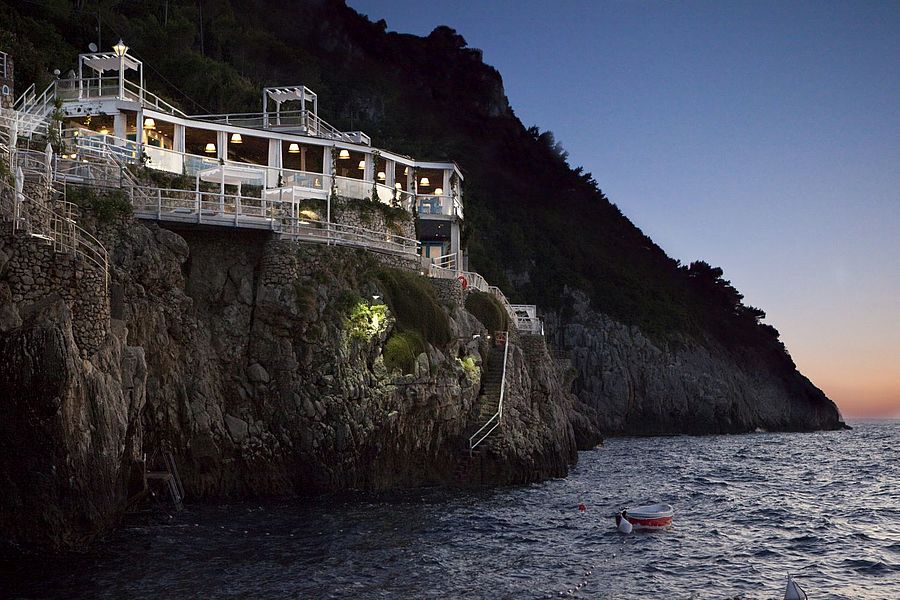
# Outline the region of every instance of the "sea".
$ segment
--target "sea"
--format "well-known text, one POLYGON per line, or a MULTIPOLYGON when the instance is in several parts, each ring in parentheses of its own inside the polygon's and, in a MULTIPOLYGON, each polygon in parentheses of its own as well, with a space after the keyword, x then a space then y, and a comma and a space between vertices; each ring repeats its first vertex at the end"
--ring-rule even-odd
POLYGON ((343 494, 317 498, 221 504, 189 504, 184 512, 131 518, 90 554, 22 559, 3 565, 0 592, 3 598, 109 598, 113 599, 210 598, 677 598, 782 599, 789 574, 812 599, 900 599, 900 421, 851 422, 852 431, 777 433, 699 437, 610 438, 597 450, 583 452, 568 477, 537 484, 472 491, 422 489, 387 495, 343 494), (674 526, 667 531, 625 534, 616 531, 613 516, 620 508, 664 501, 675 506, 674 526))

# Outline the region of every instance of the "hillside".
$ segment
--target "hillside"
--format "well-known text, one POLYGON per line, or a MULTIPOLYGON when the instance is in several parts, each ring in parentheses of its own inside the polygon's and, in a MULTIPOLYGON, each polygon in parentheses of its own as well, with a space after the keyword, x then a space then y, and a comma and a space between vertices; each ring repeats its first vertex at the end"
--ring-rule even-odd
MULTIPOLYGON (((646 342, 674 361, 682 350, 717 355, 716 370, 741 369, 740 384, 713 395, 728 404, 737 396, 748 406, 770 402, 752 392, 756 374, 767 379, 782 403, 797 398, 828 415, 808 421, 795 416, 765 420, 765 426, 785 428, 834 427, 840 422, 835 406, 797 372, 775 329, 763 323, 764 311, 746 305, 720 270, 703 261, 681 266, 646 236, 605 196, 591 174, 572 167, 551 133, 522 125, 504 95, 501 76, 453 29, 440 25, 427 38, 387 32, 385 21, 372 22, 337 0, 313 0, 297 4, 265 0, 219 0, 203 2, 4 2, 0 6, 0 46, 17 59, 17 85, 48 81, 53 69, 70 70, 77 54, 96 38, 98 18, 105 47, 121 38, 146 62, 148 85, 190 113, 258 111, 260 86, 302 83, 318 91, 323 117, 343 130, 366 130, 376 145, 433 160, 456 159, 466 175, 466 225, 471 267, 502 288, 513 301, 535 302, 548 317, 550 339, 577 370, 576 391, 581 399, 600 408, 619 401, 625 412, 595 425, 606 432, 726 431, 751 429, 760 424, 753 410, 723 425, 714 412, 702 427, 688 427, 689 414, 709 396, 704 385, 683 395, 683 413, 664 424, 668 409, 630 406, 646 399, 655 386, 637 385, 644 377, 640 364, 634 366, 628 390, 611 391, 608 383, 591 384, 595 371, 610 370, 603 353, 580 352, 598 343, 570 331, 571 326, 607 331, 595 324, 603 319, 638 328, 646 342), (647 414, 653 414, 654 427, 643 426, 647 414)), ((681 381, 691 373, 668 374, 658 382, 681 381)), ((695 369, 708 369, 712 363, 697 360, 695 369)))

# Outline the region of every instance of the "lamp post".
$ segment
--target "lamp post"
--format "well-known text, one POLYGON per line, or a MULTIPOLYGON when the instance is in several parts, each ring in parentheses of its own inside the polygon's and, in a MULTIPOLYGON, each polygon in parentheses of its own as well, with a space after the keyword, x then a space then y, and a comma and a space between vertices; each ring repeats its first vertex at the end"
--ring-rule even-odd
POLYGON ((128 48, 120 38, 117 44, 112 47, 116 55, 119 59, 118 73, 119 77, 119 99, 125 100, 124 91, 124 58, 128 48))

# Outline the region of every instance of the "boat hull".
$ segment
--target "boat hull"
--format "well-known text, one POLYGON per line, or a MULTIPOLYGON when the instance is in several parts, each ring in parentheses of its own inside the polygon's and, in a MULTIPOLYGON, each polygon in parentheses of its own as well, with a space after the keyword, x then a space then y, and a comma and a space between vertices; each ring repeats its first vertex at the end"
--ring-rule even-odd
POLYGON ((631 524, 634 529, 642 529, 647 530, 664 529, 672 526, 674 513, 674 509, 671 505, 663 504, 642 506, 631 509, 625 511, 623 516, 631 524))

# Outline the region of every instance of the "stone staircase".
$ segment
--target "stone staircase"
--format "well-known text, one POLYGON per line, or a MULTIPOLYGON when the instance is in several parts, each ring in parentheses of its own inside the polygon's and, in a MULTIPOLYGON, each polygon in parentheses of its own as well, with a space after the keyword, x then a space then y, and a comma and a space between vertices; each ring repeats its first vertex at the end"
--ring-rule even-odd
POLYGON ((479 414, 473 433, 486 424, 498 411, 503 374, 503 353, 502 348, 492 347, 488 355, 481 380, 481 388, 479 396, 479 414))
POLYGON ((484 364, 478 403, 478 415, 476 421, 462 441, 462 447, 460 448, 453 478, 455 482, 461 484, 471 480, 472 472, 477 466, 483 453, 494 447, 495 442, 500 441, 500 436, 490 436, 482 443, 470 450, 469 445, 469 437, 487 424, 496 414, 499 407, 503 373, 503 361, 504 353, 502 347, 492 347, 484 364))

